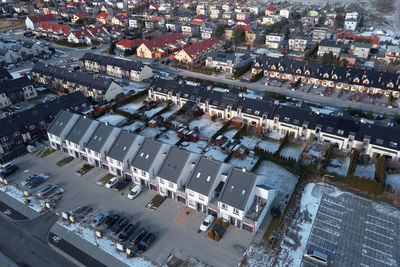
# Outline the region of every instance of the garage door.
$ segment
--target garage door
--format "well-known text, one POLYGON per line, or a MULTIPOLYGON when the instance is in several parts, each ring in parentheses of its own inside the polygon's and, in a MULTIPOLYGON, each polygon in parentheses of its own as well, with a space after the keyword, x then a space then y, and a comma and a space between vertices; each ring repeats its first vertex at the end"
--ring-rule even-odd
POLYGON ((102 169, 108 170, 108 165, 104 164, 102 164, 102 169))
POLYGON ((253 232, 253 228, 245 224, 243 224, 243 229, 248 231, 252 233, 253 232))
POLYGON ((151 184, 150 185, 150 189, 157 191, 157 187, 155 185, 151 184))
POLYGON ((177 200, 178 202, 182 202, 182 203, 186 204, 186 199, 178 195, 177 196, 177 200))

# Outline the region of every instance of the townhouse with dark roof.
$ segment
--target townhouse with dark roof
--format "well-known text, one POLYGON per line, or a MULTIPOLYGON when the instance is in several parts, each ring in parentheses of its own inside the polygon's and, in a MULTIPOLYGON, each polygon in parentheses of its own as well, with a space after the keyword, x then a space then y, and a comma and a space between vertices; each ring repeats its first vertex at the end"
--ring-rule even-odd
POLYGON ((33 98, 38 95, 36 90, 33 85, 33 82, 29 78, 25 77, 20 77, 20 78, 8 80, 4 80, 0 82, 0 108, 6 107, 10 105, 19 103, 33 98))

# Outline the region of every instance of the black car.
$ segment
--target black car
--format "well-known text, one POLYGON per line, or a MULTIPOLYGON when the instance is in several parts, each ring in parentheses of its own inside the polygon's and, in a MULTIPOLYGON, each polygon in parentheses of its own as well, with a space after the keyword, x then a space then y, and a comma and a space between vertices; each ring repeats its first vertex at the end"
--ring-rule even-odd
POLYGON ((111 216, 106 220, 105 225, 107 229, 110 229, 120 218, 120 216, 118 215, 114 215, 112 216, 111 216))
POLYGON ((130 237, 129 241, 131 245, 137 245, 143 238, 147 233, 147 230, 144 228, 139 228, 138 230, 134 232, 134 234, 130 237))
POLYGON ((4 178, 5 178, 16 172, 18 169, 18 167, 12 164, 7 164, 7 165, 1 168, 0 172, 0 176, 4 178))
POLYGON ((135 230, 135 226, 132 224, 128 224, 122 231, 119 236, 119 241, 121 242, 125 242, 130 236, 134 231, 135 230))
POLYGON ((141 240, 137 246, 137 253, 142 253, 148 249, 148 248, 152 243, 155 239, 156 238, 155 234, 151 233, 147 233, 145 237, 141 240))
POLYGON ((29 188, 30 189, 35 187, 41 184, 45 181, 45 178, 40 176, 38 176, 34 178, 27 184, 27 188, 29 188))
POLYGON ((117 182, 117 183, 113 188, 118 191, 122 190, 127 187, 130 183, 130 180, 128 179, 124 179, 124 180, 117 182))
POLYGON ((128 220, 126 217, 123 217, 121 218, 112 226, 111 231, 112 234, 118 234, 121 229, 127 225, 129 221, 128 220))

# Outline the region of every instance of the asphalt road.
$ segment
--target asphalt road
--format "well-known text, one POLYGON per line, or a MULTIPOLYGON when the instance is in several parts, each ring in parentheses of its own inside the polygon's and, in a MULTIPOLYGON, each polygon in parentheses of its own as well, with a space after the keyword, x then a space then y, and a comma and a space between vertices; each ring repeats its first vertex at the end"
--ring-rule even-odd
POLYGON ((26 220, 29 218, 14 209, 6 204, 0 201, 0 212, 3 213, 9 217, 14 220, 26 220))
POLYGON ((53 213, 49 212, 32 220, 24 221, 12 221, 4 216, 0 216, 0 251, 6 255, 20 266, 36 266, 40 267, 47 266, 76 266, 71 262, 53 250, 47 243, 47 234, 54 223, 57 219, 57 216, 53 213))

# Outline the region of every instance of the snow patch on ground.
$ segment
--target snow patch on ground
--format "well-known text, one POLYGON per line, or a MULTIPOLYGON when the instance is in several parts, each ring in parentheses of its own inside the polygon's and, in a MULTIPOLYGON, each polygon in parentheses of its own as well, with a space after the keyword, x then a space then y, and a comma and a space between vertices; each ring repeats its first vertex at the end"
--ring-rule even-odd
POLYGON ((342 164, 340 167, 336 167, 328 166, 327 169, 328 172, 334 172, 340 175, 345 176, 347 175, 348 167, 349 167, 350 159, 351 158, 347 157, 343 160, 339 159, 335 159, 341 162, 342 164))
POLYGON ((222 134, 224 135, 224 136, 228 138, 228 140, 231 140, 236 133, 237 131, 237 129, 232 129, 222 134))
POLYGON ((175 145, 180 139, 175 131, 170 130, 165 133, 161 134, 161 135, 158 139, 158 141, 172 145, 175 145))
POLYGON ((14 80, 15 79, 23 77, 19 74, 23 73, 27 74, 30 73, 31 69, 32 68, 29 68, 25 69, 13 72, 10 73, 14 80))
POLYGON ((251 150, 253 150, 257 145, 260 141, 260 139, 254 136, 244 136, 243 138, 242 136, 241 143, 242 145, 251 150))
POLYGON ((296 184, 298 179, 295 175, 278 165, 270 161, 263 161, 256 171, 257 174, 267 177, 265 185, 270 186, 268 187, 274 188, 282 192, 284 195, 292 193, 296 184))
POLYGON ((304 145, 300 144, 289 143, 280 151, 280 155, 281 155, 287 158, 291 157, 297 160, 299 160, 300 157, 304 149, 304 145))
POLYGON ((228 155, 222 152, 220 148, 218 147, 212 147, 203 155, 206 157, 210 157, 214 159, 215 160, 219 161, 224 162, 228 155))
POLYGON ((2 191, 13 198, 22 203, 25 204, 25 200, 29 198, 30 202, 28 206, 32 209, 37 212, 41 212, 45 206, 45 201, 43 200, 37 199, 34 197, 25 197, 24 192, 24 191, 18 188, 13 185, 4 186, 2 183, 0 186, 0 191, 2 191))
POLYGON ((276 139, 268 139, 266 140, 262 140, 258 145, 259 148, 269 152, 271 153, 275 153, 279 148, 280 144, 276 139))
POLYGON ((204 148, 207 147, 207 142, 203 141, 199 141, 195 143, 191 142, 186 142, 182 143, 182 145, 185 144, 185 146, 183 146, 183 148, 189 151, 194 153, 201 154, 204 148))
POLYGON ((129 125, 125 126, 122 128, 123 130, 134 131, 138 129, 138 128, 142 128, 145 124, 144 123, 139 121, 135 121, 135 122, 129 125))
POLYGON ((386 177, 386 184, 390 185, 394 191, 400 191, 400 174, 388 174, 386 177))
POLYGON ((151 139, 155 137, 155 136, 161 132, 161 131, 158 127, 150 128, 152 127, 148 127, 146 128, 140 132, 140 135, 144 136, 151 139))
POLYGON ((171 107, 171 110, 166 112, 160 115, 165 119, 163 120, 166 120, 171 116, 176 113, 179 109, 178 107, 174 105, 174 106, 171 107))
POLYGON ((149 118, 153 117, 157 112, 161 111, 164 107, 160 106, 162 107, 158 107, 144 112, 145 115, 149 118))
POLYGON ((200 137, 210 139, 222 126, 222 124, 218 122, 214 122, 209 118, 202 118, 200 119, 191 121, 189 125, 190 130, 194 130, 195 127, 198 127, 200 133, 200 137))
POLYGON ((94 245, 97 243, 99 248, 124 263, 130 266, 141 267, 153 267, 155 266, 143 258, 127 258, 125 253, 118 252, 116 248, 116 243, 103 237, 104 238, 97 238, 97 242, 94 237, 93 230, 84 227, 78 224, 68 224, 59 221, 56 223, 69 230, 73 232, 80 237, 84 239, 90 243, 94 245))
POLYGON ((130 103, 120 107, 121 108, 117 108, 120 110, 126 112, 130 114, 135 114, 138 110, 143 104, 140 102, 138 103, 130 103))
POLYGON ((248 156, 243 159, 238 158, 234 157, 229 161, 229 164, 233 165, 235 167, 240 168, 244 168, 248 171, 251 171, 258 159, 258 157, 250 157, 248 156))
POLYGON ((110 125, 114 126, 118 126, 121 124, 125 123, 127 120, 127 118, 123 116, 115 114, 106 114, 96 119, 99 121, 104 123, 108 123, 110 125))
POLYGON ((375 174, 375 165, 373 164, 369 164, 371 165, 357 165, 354 174, 356 176, 368 178, 373 179, 375 174))

